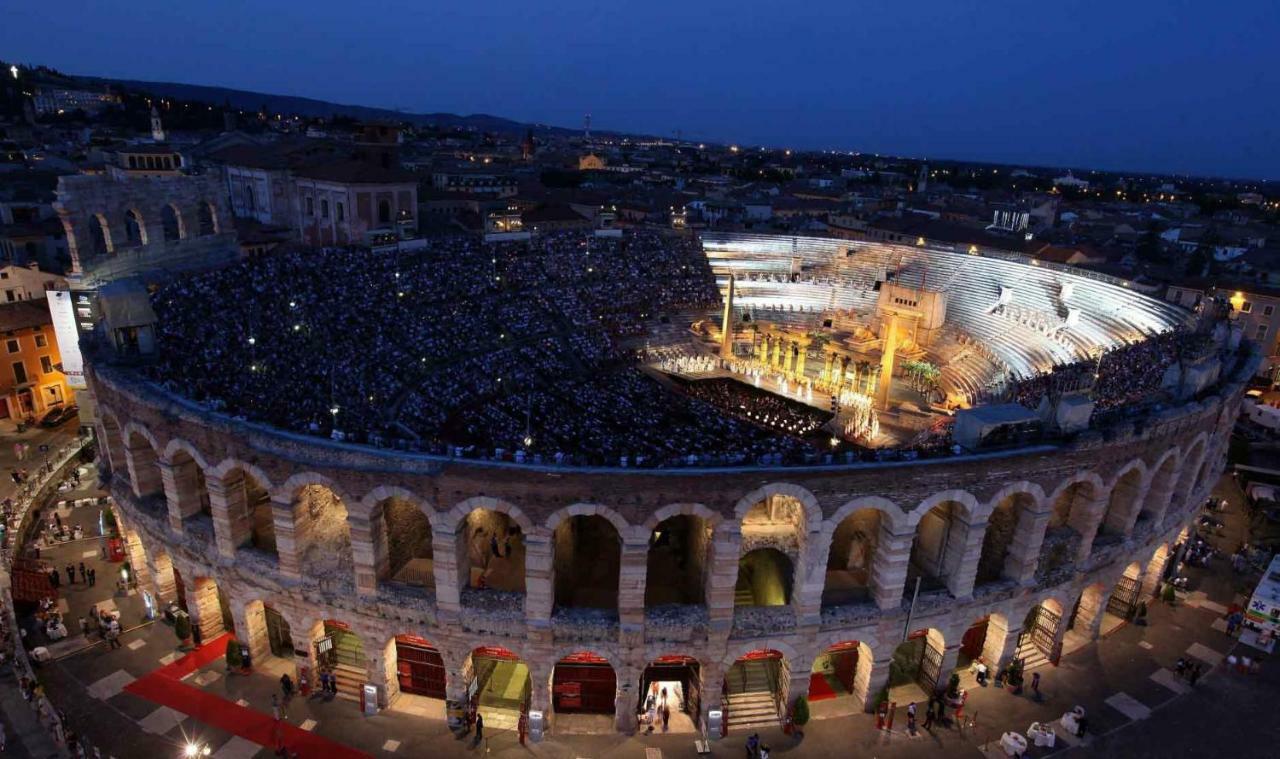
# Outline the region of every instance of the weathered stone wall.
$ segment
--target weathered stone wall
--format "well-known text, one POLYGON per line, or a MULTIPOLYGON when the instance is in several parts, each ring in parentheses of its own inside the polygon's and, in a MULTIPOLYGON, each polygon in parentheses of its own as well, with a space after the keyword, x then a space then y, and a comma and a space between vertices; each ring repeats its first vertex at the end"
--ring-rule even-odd
MULTIPOLYGON (((1046 599, 1069 611, 1085 587, 1103 585, 1108 595, 1129 563, 1158 567, 1220 472, 1241 389, 1238 382, 1197 403, 1163 412, 1139 425, 1081 435, 1072 445, 921 462, 820 468, 653 471, 544 469, 442 459, 360 448, 287 434, 209 414, 193 404, 168 397, 120 370, 91 364, 89 376, 102 407, 102 434, 131 441, 124 457, 136 465, 113 470, 111 488, 125 522, 140 537, 157 591, 173 588, 164 571, 169 560, 186 578, 215 577, 238 619, 256 602, 266 603, 289 620, 298 650, 309 650, 307 632, 326 618, 346 622, 364 639, 370 677, 384 701, 395 696, 386 643, 397 634, 418 635, 438 646, 449 670, 449 693, 460 693, 467 654, 479 645, 499 645, 518 653, 531 667, 533 709, 548 709, 552 664, 572 651, 591 650, 611 661, 621 686, 635 687, 644 664, 662 655, 687 654, 701 663, 704 711, 719 706, 722 675, 738 657, 757 648, 773 648, 802 673, 831 644, 854 639, 867 647, 859 660, 858 698, 870 699, 884 682, 907 615, 902 603, 908 557, 921 516, 939 503, 951 503, 957 522, 948 550, 960 562, 947 589, 920 599, 912 623, 943 642, 944 662, 954 662, 963 632, 984 616, 1002 620, 1001 635, 983 644, 994 656, 1007 656, 1028 610, 1046 599), (391 488, 415 500, 431 522, 436 570, 434 594, 400 595, 379 585, 358 594, 327 588, 313 576, 285 571, 296 559, 292 498, 306 484, 322 484, 347 508, 353 553, 363 565, 376 564, 379 547, 366 524, 391 488), (144 469, 172 462, 179 449, 190 452, 213 494, 232 471, 247 470, 272 496, 280 548, 279 562, 187 529, 134 494, 135 477, 147 479, 144 469), (777 495, 796 505, 789 532, 803 532, 791 606, 769 608, 761 620, 734 611, 733 587, 745 542, 742 516, 777 495), (606 518, 622 542, 617 616, 552 622, 552 585, 571 549, 553 533, 573 515, 606 518), (715 529, 707 554, 706 604, 685 615, 650 620, 644 607, 647 541, 655 526, 674 514, 695 514, 715 529), (451 556, 467 557, 471 526, 500 527, 479 508, 518 524, 525 540, 525 593, 460 592, 466 581, 451 556), (851 530, 844 519, 869 507, 880 521, 870 575, 875 602, 827 608, 819 604, 827 566, 851 530), (1094 552, 1094 539, 1116 480, 1140 461, 1146 529, 1129 520, 1118 540, 1094 552), (1015 494, 1021 503, 1006 563, 1011 580, 973 589, 994 506, 1015 494), (1053 536, 1046 534, 1055 500, 1075 483, 1089 484, 1073 507, 1071 543, 1054 573, 1037 573, 1053 536)), ((226 523, 221 497, 212 499, 215 532, 226 523)), ((110 450, 127 447, 108 438, 110 450)))
POLYGON ((144 272, 207 268, 223 264, 239 255, 226 186, 216 174, 143 177, 112 174, 60 176, 55 207, 65 230, 74 272, 80 272, 91 285, 144 272), (131 210, 140 221, 141 244, 131 244, 128 238, 126 216, 131 210), (93 228, 98 223, 103 224, 108 252, 103 256, 95 251, 93 228), (167 239, 164 220, 167 207, 177 213, 177 239, 167 239))

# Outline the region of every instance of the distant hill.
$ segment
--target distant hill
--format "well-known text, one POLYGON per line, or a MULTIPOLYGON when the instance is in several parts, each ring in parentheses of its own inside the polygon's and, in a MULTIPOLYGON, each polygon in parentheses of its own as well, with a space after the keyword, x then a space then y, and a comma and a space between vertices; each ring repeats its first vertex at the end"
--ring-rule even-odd
POLYGON ((264 104, 269 111, 312 117, 344 116, 360 120, 391 120, 500 133, 523 133, 531 127, 538 133, 554 133, 565 134, 575 131, 559 127, 525 123, 486 114, 459 115, 450 113, 412 113, 383 108, 341 104, 305 97, 277 95, 220 87, 177 83, 124 80, 83 76, 77 78, 87 83, 113 84, 163 97, 203 101, 217 106, 227 102, 238 110, 257 112, 264 104))

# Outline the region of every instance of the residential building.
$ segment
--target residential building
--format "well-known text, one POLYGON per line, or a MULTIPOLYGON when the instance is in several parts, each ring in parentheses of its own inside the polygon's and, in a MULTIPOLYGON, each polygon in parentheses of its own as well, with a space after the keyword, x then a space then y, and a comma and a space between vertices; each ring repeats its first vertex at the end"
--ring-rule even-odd
POLYGON ((49 310, 41 300, 24 300, 0 304, 0 354, 3 364, 0 368, 0 419, 22 419, 28 417, 38 417, 52 408, 68 403, 71 395, 64 376, 59 368, 61 362, 49 310))

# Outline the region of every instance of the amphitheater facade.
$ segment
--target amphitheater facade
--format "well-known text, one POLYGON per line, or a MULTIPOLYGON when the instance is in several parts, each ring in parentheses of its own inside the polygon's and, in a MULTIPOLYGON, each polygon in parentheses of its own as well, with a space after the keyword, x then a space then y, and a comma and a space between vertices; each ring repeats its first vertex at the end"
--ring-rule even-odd
POLYGON ((1118 592, 1129 605, 1156 592, 1174 547, 1223 469, 1228 438, 1251 367, 1242 359, 1209 395, 1134 423, 1084 433, 1069 443, 924 461, 809 467, 669 470, 575 469, 458 460, 352 446, 233 420, 166 393, 128 369, 94 361, 89 376, 98 401, 102 462, 141 587, 161 603, 180 598, 205 640, 231 627, 255 657, 315 681, 317 666, 334 666, 344 691, 373 686, 383 707, 406 695, 544 712, 552 730, 563 713, 612 713, 616 730, 634 730, 643 691, 660 678, 681 684, 692 724, 725 709, 730 729, 779 716, 822 677, 848 713, 869 708, 894 674, 894 654, 909 637, 908 679, 931 685, 975 655, 995 667, 1022 646, 1053 661, 1075 642, 1094 639, 1118 592), (764 661, 766 709, 734 699, 753 682, 742 670, 764 661), (497 661, 529 680, 496 694, 485 691, 497 661), (777 588, 743 586, 740 571, 782 578, 777 588))

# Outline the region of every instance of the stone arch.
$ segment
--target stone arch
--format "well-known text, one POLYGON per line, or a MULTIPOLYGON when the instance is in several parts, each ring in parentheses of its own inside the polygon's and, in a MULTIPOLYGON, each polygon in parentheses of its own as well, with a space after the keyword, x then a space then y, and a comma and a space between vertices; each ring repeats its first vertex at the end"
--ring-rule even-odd
POLYGON ((212 507, 206 472, 209 468, 203 456, 188 442, 176 438, 170 440, 162 456, 161 465, 167 499, 169 503, 170 525, 176 531, 183 531, 187 520, 196 520, 196 527, 202 518, 206 520, 202 526, 212 533, 212 507))
POLYGON ((551 533, 553 608, 586 608, 614 610, 619 608, 623 544, 628 535, 626 521, 610 509, 587 504, 577 504, 557 511, 547 520, 546 527, 551 533))
POLYGON ((424 514, 429 521, 433 530, 443 526, 444 515, 436 510, 433 504, 416 493, 400 486, 381 485, 368 492, 349 512, 354 516, 371 517, 380 503, 390 498, 397 498, 411 503, 424 514))
POLYGON ((800 571, 791 556, 772 546, 762 546, 744 552, 740 558, 735 589, 735 606, 785 606, 793 602, 798 596, 800 571))
POLYGON ((794 648, 784 640, 777 638, 762 640, 738 642, 730 646, 721 660, 721 664, 726 670, 739 660, 751 653, 762 650, 771 650, 778 651, 789 661, 801 661, 804 657, 794 648))
POLYGON ((152 433, 145 427, 135 422, 128 422, 122 431, 125 455, 133 491, 136 497, 142 498, 163 494, 163 483, 159 466, 159 451, 161 447, 152 433))
POLYGON ((197 220, 199 236, 207 236, 217 234, 220 232, 216 206, 212 202, 203 200, 197 204, 197 220))
POLYGON ((659 511, 666 515, 649 528, 648 523, 655 521, 653 516, 646 523, 648 534, 645 568, 644 607, 668 605, 706 605, 708 594, 708 582, 713 568, 716 551, 713 538, 715 525, 713 512, 699 504, 676 504, 659 511))
POLYGON ((148 236, 145 221, 140 211, 136 208, 127 208, 124 213, 125 247, 136 247, 148 245, 148 236))
POLYGON ((351 499, 344 497, 344 491, 326 476, 313 472, 302 472, 290 478, 273 497, 273 511, 277 543, 282 570, 316 579, 323 585, 339 591, 354 582, 351 528, 346 505, 351 499))
POLYGON ((172 463, 176 454, 180 451, 184 452, 198 465, 200 469, 206 472, 210 472, 210 466, 202 452, 189 442, 180 438, 171 438, 164 447, 160 460, 164 463, 172 463))
POLYGON ((945 670, 946 637, 943 631, 933 627, 924 627, 911 632, 905 641, 898 644, 892 652, 889 670, 888 688, 915 683, 928 695, 945 683, 951 672, 945 670))
POLYGON ((123 431, 117 414, 108 407, 104 406, 100 410, 101 432, 99 436, 100 444, 104 446, 106 459, 112 470, 122 473, 127 473, 127 467, 123 431))
POLYGON ((614 510, 604 505, 588 503, 576 503, 551 513, 545 523, 546 529, 553 534, 564 520, 577 516, 598 516, 607 521, 613 526, 621 539, 630 537, 632 530, 631 525, 619 514, 614 510))
POLYGON ((841 507, 824 525, 823 533, 827 546, 822 601, 822 606, 834 606, 860 603, 871 600, 872 586, 872 571, 881 552, 882 534, 897 519, 901 519, 901 512, 887 499, 876 497, 866 497, 853 500, 841 507))
POLYGON ((527 573, 527 542, 532 539, 544 548, 549 548, 542 528, 533 524, 520 508, 509 502, 486 496, 478 496, 461 501, 432 524, 433 532, 443 541, 439 547, 454 552, 448 556, 438 550, 433 559, 446 575, 437 587, 448 587, 449 581, 456 582, 464 602, 467 594, 462 592, 467 589, 525 593, 527 573), (456 581, 449 572, 447 560, 453 558, 456 581))
POLYGON ((1131 530, 1141 506, 1146 487, 1148 476, 1146 465, 1141 459, 1135 459, 1121 468, 1112 479, 1107 489, 1107 500, 1098 528, 1098 539, 1107 538, 1113 540, 1126 536, 1131 530))
POLYGON ((847 698, 864 709, 872 689, 871 679, 874 662, 874 648, 859 636, 851 636, 848 632, 827 634, 815 655, 809 672, 806 691, 810 702, 834 699, 847 698))
POLYGON ((959 490, 950 490, 937 493, 921 502, 910 514, 907 522, 915 527, 909 555, 904 593, 914 593, 916 577, 921 580, 920 586, 922 593, 946 588, 953 596, 962 597, 972 588, 972 578, 965 576, 969 569, 965 566, 969 542, 980 525, 975 524, 975 515, 980 509, 977 499, 967 492, 959 490))
POLYGON ((99 213, 90 215, 88 220, 89 226, 89 235, 92 251, 97 256, 104 257, 114 255, 115 251, 115 245, 108 222, 104 214, 99 213))
POLYGON ((1166 515, 1180 511, 1186 506, 1195 488, 1197 477, 1207 456, 1208 443, 1206 434, 1202 432, 1195 437, 1190 445, 1186 448, 1186 452, 1182 459, 1176 486, 1171 503, 1166 515))
POLYGON ((1160 523, 1169 506, 1176 482, 1180 460, 1180 450, 1175 446, 1164 453, 1149 470, 1146 492, 1134 528, 1144 533, 1160 523))
POLYGON ((1053 506, 1044 536, 1041 558, 1036 573, 1043 577, 1083 560, 1090 552, 1100 513, 1100 509, 1106 489, 1100 477, 1092 472, 1082 472, 1066 480, 1058 486, 1047 500, 1053 506))
POLYGON ((1034 572, 1039 556, 1040 536, 1037 532, 1037 516, 1042 510, 1045 497, 1042 488, 1034 482, 1022 481, 1009 484, 993 495, 983 507, 987 521, 975 575, 975 588, 1007 579, 1021 582, 1034 572))
POLYGON ((646 533, 651 533, 661 523, 674 516, 682 515, 699 517, 714 529, 724 520, 719 513, 700 503, 688 502, 668 504, 652 513, 644 523, 643 528, 646 533))
POLYGON ((166 203, 161 208, 161 213, 163 236, 166 242, 180 241, 186 237, 186 232, 183 217, 174 203, 166 203))
MULTIPOLYGON (((369 540, 373 564, 372 569, 372 582, 392 582, 430 589, 435 588, 434 567, 434 510, 424 501, 411 492, 402 488, 382 486, 369 493, 361 502, 361 514, 354 515, 353 524, 360 524, 358 532, 364 529, 363 521, 367 517, 369 535, 359 535, 359 541, 369 540)), ((358 538, 353 532, 353 541, 358 538)))
POLYGON ((765 501, 772 496, 786 496, 794 499, 802 504, 806 529, 817 529, 823 522, 822 511, 816 497, 808 490, 800 486, 789 483, 771 483, 748 493, 736 502, 734 510, 735 521, 742 523, 749 512, 757 505, 765 501))
POLYGON ((214 534, 221 557, 229 559, 236 558, 237 550, 245 549, 257 551, 274 562, 277 554, 274 510, 271 506, 271 494, 276 490, 270 479, 261 468, 236 458, 227 458, 205 472, 205 482, 209 492, 209 505, 214 517, 214 534))

